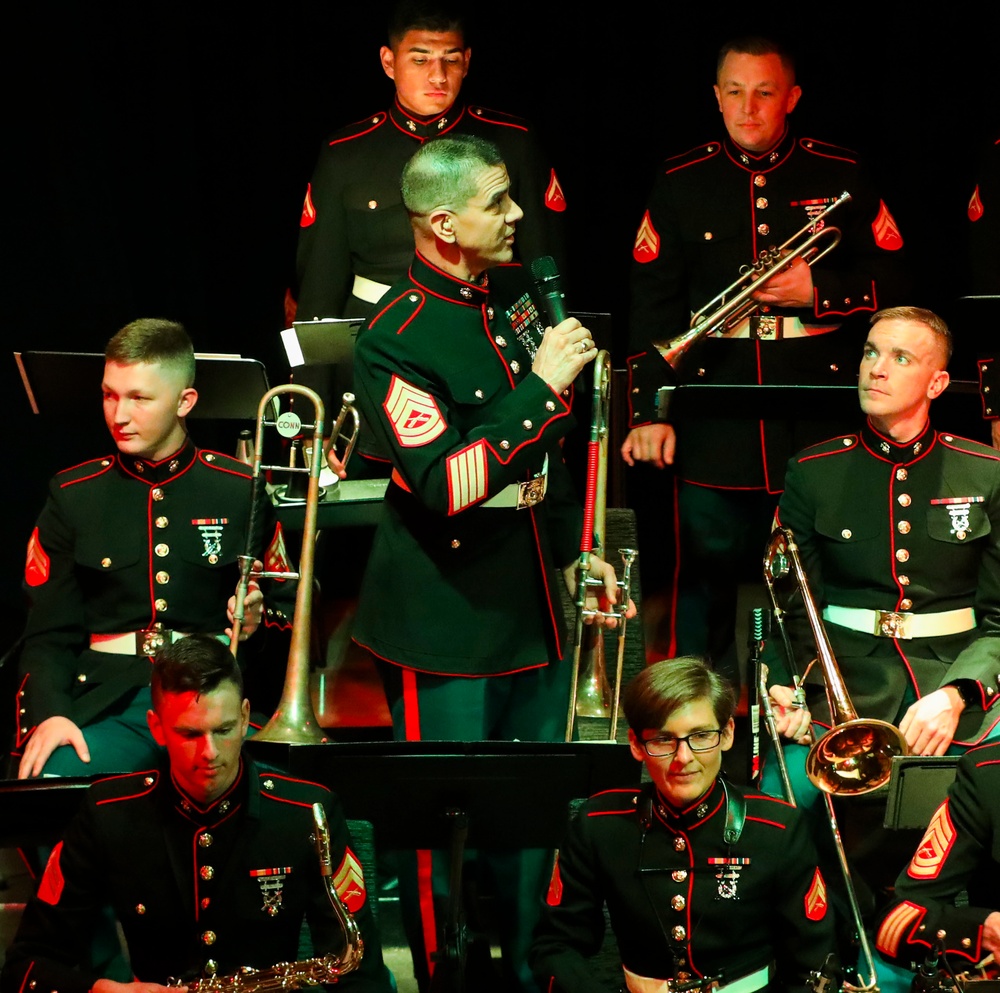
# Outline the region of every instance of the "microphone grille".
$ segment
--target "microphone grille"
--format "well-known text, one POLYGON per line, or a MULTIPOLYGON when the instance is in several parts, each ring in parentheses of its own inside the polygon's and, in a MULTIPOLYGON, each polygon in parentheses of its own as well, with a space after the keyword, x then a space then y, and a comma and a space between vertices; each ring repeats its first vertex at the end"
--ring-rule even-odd
POLYGON ((533 278, 537 281, 544 281, 549 280, 558 276, 558 270, 554 258, 548 255, 539 257, 531 262, 531 271, 533 278))

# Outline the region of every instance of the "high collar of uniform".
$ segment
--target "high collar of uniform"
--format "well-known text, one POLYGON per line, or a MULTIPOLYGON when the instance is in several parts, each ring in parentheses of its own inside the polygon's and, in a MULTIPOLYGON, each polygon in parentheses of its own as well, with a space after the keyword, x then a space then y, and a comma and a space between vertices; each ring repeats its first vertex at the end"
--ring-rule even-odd
POLYGON ((926 455, 935 444, 936 435, 928 420, 919 436, 903 444, 899 444, 873 427, 870 420, 866 420, 861 433, 863 443, 873 455, 895 464, 912 462, 926 455))
POLYGON ((745 149, 734 141, 727 135, 723 143, 728 156, 738 165, 748 171, 756 173, 766 172, 777 167, 785 161, 791 153, 795 145, 795 140, 786 124, 785 132, 779 141, 771 148, 761 153, 755 153, 745 149))
POLYGON ((397 97, 389 109, 389 115, 392 122, 399 130, 423 141, 450 132, 465 113, 464 105, 457 103, 441 114, 430 117, 422 117, 411 114, 401 106, 397 97))
POLYGON ((151 485, 159 485, 189 468, 197 456, 196 446, 187 437, 181 448, 171 456, 155 462, 119 452, 117 458, 120 468, 130 475, 151 485))
POLYGON ((169 779, 172 804, 183 817, 202 827, 213 827, 230 816, 244 804, 246 798, 248 776, 244 761, 241 756, 239 771, 235 780, 226 791, 208 805, 199 804, 189 796, 171 775, 169 779))
POLYGON ((459 304, 478 308, 487 302, 489 294, 489 280, 488 273, 484 272, 475 283, 465 281, 451 275, 430 262, 418 252, 410 266, 410 278, 417 285, 437 296, 459 304))
POLYGON ((659 792, 654 790, 653 799, 653 809, 662 822, 675 830, 688 831, 711 819, 726 808, 726 793, 721 781, 718 777, 711 788, 700 798, 684 808, 679 810, 671 805, 659 792))

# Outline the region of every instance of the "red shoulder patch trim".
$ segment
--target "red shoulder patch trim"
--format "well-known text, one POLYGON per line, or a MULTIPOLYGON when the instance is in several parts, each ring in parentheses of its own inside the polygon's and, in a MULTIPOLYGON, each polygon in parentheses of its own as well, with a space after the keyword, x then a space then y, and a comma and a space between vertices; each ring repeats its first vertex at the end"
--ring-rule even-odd
POLYGON ((28 544, 25 571, 25 581, 28 586, 33 587, 41 586, 48 581, 50 574, 50 559, 41 542, 37 525, 33 530, 28 544))
POLYGON ((914 879, 933 879, 937 877, 954 843, 957 834, 949 813, 949 801, 945 799, 934 814, 907 870, 907 874, 914 879))
POLYGON ((899 228, 884 202, 880 200, 880 207, 878 215, 871 225, 877 246, 889 251, 894 251, 903 247, 903 239, 899 228))
POLYGON ((639 227, 633 249, 633 257, 635 261, 642 264, 652 262, 658 258, 661 240, 652 222, 648 208, 643 217, 639 227))
POLYGON ((905 901, 896 907, 884 918, 876 936, 876 947, 878 951, 890 957, 896 956, 901 942, 906 932, 921 919, 925 912, 923 908, 909 902, 905 901))
POLYGON ((308 184, 300 219, 300 227, 304 228, 312 225, 316 221, 317 213, 311 197, 311 183, 308 184))
POLYGON ((342 902, 352 914, 356 914, 363 906, 366 898, 366 888, 361 863, 348 846, 345 850, 343 858, 333 877, 334 886, 338 896, 342 902))
POLYGON ((970 199, 967 210, 968 217, 971 222, 976 222, 984 215, 984 206, 981 198, 979 186, 977 185, 970 199))
POLYGON ((47 862, 42 879, 37 890, 37 897, 44 902, 53 906, 58 905, 64 888, 64 879, 60 863, 63 842, 61 840, 53 849, 47 862))
POLYGON ((447 426, 434 397, 428 392, 421 390, 394 374, 391 381, 383 407, 392 426, 398 442, 404 448, 419 447, 432 443, 446 430, 447 426))
POLYGON ((556 212, 564 212, 567 206, 565 197, 553 167, 550 172, 550 177, 548 185, 545 192, 544 201, 546 207, 556 212))
POLYGON ((827 888, 819 867, 816 867, 810 887, 804 897, 804 908, 806 918, 813 921, 819 921, 825 917, 828 907, 827 888))
POLYGON ((559 866, 559 854, 557 850, 555 857, 553 868, 546 896, 546 903, 550 906, 558 906, 561 902, 563 890, 559 866))

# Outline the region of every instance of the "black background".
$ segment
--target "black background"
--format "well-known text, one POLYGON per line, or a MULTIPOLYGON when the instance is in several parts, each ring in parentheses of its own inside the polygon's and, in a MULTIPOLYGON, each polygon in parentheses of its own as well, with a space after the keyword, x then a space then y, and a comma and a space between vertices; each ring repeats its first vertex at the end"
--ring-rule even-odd
MULTIPOLYGON (((100 351, 117 328, 142 315, 182 320, 200 350, 232 351, 273 361, 285 287, 292 281, 299 212, 306 183, 323 136, 388 104, 393 89, 377 62, 388 5, 295 0, 278 5, 102 3, 21 7, 8 26, 5 82, 7 133, 5 338, 11 349, 43 348, 100 351)), ((773 34, 790 45, 798 58, 803 97, 792 121, 798 133, 853 147, 863 154, 903 233, 918 292, 913 302, 949 313, 962 284, 965 215, 978 154, 1000 131, 996 78, 998 47, 988 5, 943 4, 924 16, 911 4, 613 4, 587 16, 579 4, 514 1, 477 8, 472 23, 473 60, 463 96, 531 119, 549 149, 567 197, 572 249, 568 267, 572 308, 621 312, 633 237, 658 160, 723 134, 712 90, 716 49, 726 38, 743 33, 773 34)), ((109 448, 94 383, 94 407, 66 424, 31 418, 10 358, 1 362, 10 416, 3 444, 7 483, 2 600, 17 610, 24 544, 43 499, 45 480, 57 469, 109 448)), ((972 348, 974 331, 956 326, 962 356, 972 348)))

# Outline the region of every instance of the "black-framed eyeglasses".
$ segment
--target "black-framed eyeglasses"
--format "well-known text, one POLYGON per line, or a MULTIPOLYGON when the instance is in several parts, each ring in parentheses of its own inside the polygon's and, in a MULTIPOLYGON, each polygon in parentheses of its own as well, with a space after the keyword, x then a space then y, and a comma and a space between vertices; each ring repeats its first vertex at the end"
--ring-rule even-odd
POLYGON ((641 743, 647 754, 652 757, 664 757, 674 755, 677 751, 681 742, 686 742, 692 752, 708 751, 718 746, 721 740, 722 729, 696 731, 688 735, 679 737, 671 736, 659 736, 644 740, 641 743))

